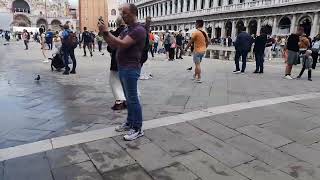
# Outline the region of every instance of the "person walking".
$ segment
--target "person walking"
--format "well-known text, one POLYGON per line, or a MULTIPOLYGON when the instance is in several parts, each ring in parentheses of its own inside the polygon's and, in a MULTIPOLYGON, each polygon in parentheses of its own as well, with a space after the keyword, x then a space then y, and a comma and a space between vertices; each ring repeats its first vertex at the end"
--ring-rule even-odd
MULTIPOLYGON (((90 32, 92 47, 92 51, 95 52, 95 43, 96 35, 94 31, 92 31, 90 32)), ((93 56, 91 53, 91 58, 93 56)))
POLYGON ((83 47, 84 55, 82 56, 87 56, 86 48, 88 48, 90 53, 91 57, 93 56, 92 51, 92 41, 90 32, 87 29, 87 27, 84 27, 84 32, 82 34, 80 43, 84 42, 83 43, 83 47))
POLYGON ((236 51, 235 58, 235 60, 236 70, 232 72, 236 74, 242 73, 245 73, 246 68, 247 56, 251 49, 253 43, 253 39, 250 35, 250 34, 245 31, 245 27, 240 27, 241 31, 237 37, 235 43, 234 43, 236 51), (242 59, 242 67, 240 72, 240 69, 239 64, 240 56, 242 59))
POLYGON ((169 61, 174 61, 175 51, 176 46, 176 42, 174 34, 174 32, 172 32, 169 36, 169 42, 170 46, 169 51, 169 61))
POLYGON ((30 35, 28 31, 25 29, 23 31, 22 38, 24 42, 25 48, 25 50, 28 50, 28 44, 30 39, 30 35))
POLYGON ((297 33, 289 35, 286 45, 287 56, 286 63, 287 63, 285 73, 285 78, 289 80, 292 80, 291 74, 293 65, 294 65, 298 64, 299 58, 299 53, 300 35, 301 37, 304 33, 304 28, 301 26, 300 26, 297 31, 297 33))
POLYGON ((153 58, 154 58, 154 47, 153 49, 154 43, 154 36, 150 30, 149 33, 149 50, 153 58))
POLYGON ((264 73, 264 54, 266 46, 267 40, 267 36, 264 31, 263 29, 262 29, 259 36, 258 37, 257 36, 255 40, 253 52, 255 53, 256 67, 256 71, 255 69, 254 73, 264 73))
POLYGON ((156 53, 158 52, 158 48, 160 40, 160 36, 159 38, 158 33, 155 33, 154 36, 154 45, 153 52, 156 53))
POLYGON ((312 56, 311 57, 312 52, 311 50, 307 50, 304 55, 301 55, 302 59, 302 68, 300 73, 298 77, 296 78, 299 79, 300 79, 306 69, 308 70, 308 80, 311 81, 313 80, 311 78, 312 74, 312 65, 313 61, 312 56))
POLYGON ((78 42, 73 42, 73 37, 77 40, 76 34, 71 31, 68 24, 65 24, 64 26, 64 30, 62 34, 62 47, 64 62, 65 66, 65 70, 63 73, 63 75, 69 75, 69 73, 74 74, 76 74, 76 70, 77 62, 75 57, 74 50, 78 44, 78 42), (69 63, 69 55, 71 59, 73 66, 71 71, 70 72, 69 63))
POLYGON ((49 61, 47 58, 46 54, 45 53, 45 45, 46 41, 45 37, 45 33, 43 28, 39 28, 40 43, 41 47, 41 51, 43 55, 44 59, 43 60, 44 63, 48 63, 49 61))
MULTIPOLYGON (((116 57, 117 48, 114 48, 114 50, 111 46, 107 46, 107 49, 111 56, 110 74, 109 77, 109 83, 111 87, 112 92, 115 99, 115 102, 111 109, 114 110, 123 110, 127 108, 125 95, 124 94, 123 88, 119 78, 118 69, 118 67, 116 57)), ((117 28, 116 30, 111 32, 113 36, 118 37, 123 30, 125 29, 125 25, 121 17, 118 17, 116 21, 117 28)), ((103 36, 100 32, 98 35, 103 37, 103 36)))
POLYGON ((272 59, 272 48, 274 41, 274 39, 269 35, 268 35, 265 49, 264 56, 265 60, 267 60, 271 61, 272 59))
POLYGON ((100 53, 102 51, 103 37, 101 34, 99 34, 96 36, 96 40, 98 44, 98 49, 100 53))
POLYGON ((182 58, 183 52, 183 44, 184 38, 182 34, 182 30, 180 30, 178 35, 176 37, 176 59, 184 59, 182 58))
POLYGON ((166 30, 166 32, 164 36, 164 45, 166 53, 166 57, 170 59, 169 56, 170 46, 171 48, 170 40, 170 36, 171 36, 168 30, 166 30))
POLYGON ((194 50, 193 59, 195 66, 195 72, 193 76, 193 79, 198 83, 202 83, 201 78, 201 67, 200 65, 204 56, 208 46, 209 46, 209 39, 207 33, 203 31, 204 21, 202 20, 196 20, 196 31, 192 33, 192 35, 191 39, 188 44, 186 48, 185 49, 185 53, 193 44, 194 46, 194 50))
POLYGON ((136 139, 144 135, 142 128, 142 124, 143 120, 142 115, 142 110, 138 96, 137 85, 141 70, 141 65, 140 61, 144 47, 146 46, 147 30, 140 24, 139 24, 137 19, 138 15, 138 11, 137 7, 133 4, 125 4, 122 8, 122 17, 124 21, 128 26, 119 36, 119 39, 107 31, 107 27, 104 25, 100 25, 99 28, 100 33, 102 33, 106 42, 112 46, 113 48, 117 48, 116 57, 118 65, 119 76, 123 87, 127 102, 128 110, 128 115, 126 123, 123 124, 115 129, 115 130, 119 132, 130 131, 124 136, 124 140, 131 141, 136 139))
POLYGON ((320 34, 318 34, 314 39, 313 41, 311 51, 312 49, 312 56, 313 60, 312 69, 315 69, 316 68, 316 64, 317 64, 320 52, 320 34))

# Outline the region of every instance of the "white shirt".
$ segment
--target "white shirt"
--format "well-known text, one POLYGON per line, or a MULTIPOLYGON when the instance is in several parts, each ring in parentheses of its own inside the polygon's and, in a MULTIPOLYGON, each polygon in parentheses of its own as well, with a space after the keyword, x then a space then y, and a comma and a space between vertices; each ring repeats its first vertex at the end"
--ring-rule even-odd
POLYGON ((160 38, 156 33, 154 36, 154 42, 157 43, 159 42, 160 38))

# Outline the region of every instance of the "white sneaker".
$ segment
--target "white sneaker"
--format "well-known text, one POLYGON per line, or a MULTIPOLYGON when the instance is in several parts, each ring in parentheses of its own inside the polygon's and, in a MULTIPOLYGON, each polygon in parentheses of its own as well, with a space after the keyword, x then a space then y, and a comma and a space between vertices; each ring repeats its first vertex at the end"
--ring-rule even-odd
POLYGON ((202 83, 201 79, 196 79, 195 82, 198 83, 202 83))
POLYGON ((290 75, 286 75, 284 78, 289 80, 293 80, 293 79, 290 75))
POLYGON ((122 124, 114 129, 116 130, 114 131, 119 132, 123 132, 128 131, 132 128, 126 124, 128 123, 124 123, 122 124))
POLYGON ((49 63, 49 60, 45 59, 44 58, 43 63, 49 63))
POLYGON ((123 137, 125 141, 132 141, 140 137, 144 136, 144 132, 141 130, 137 131, 133 129, 132 129, 127 133, 128 134, 123 137))

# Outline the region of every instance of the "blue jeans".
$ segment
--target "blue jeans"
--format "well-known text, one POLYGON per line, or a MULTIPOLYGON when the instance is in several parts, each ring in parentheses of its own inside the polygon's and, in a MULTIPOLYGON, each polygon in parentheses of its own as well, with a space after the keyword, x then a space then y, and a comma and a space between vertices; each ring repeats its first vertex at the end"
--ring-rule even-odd
POLYGON ((249 51, 245 50, 240 50, 242 51, 236 51, 235 58, 235 63, 237 72, 238 71, 240 71, 240 69, 239 62, 241 56, 242 58, 242 67, 241 72, 245 72, 246 67, 247 57, 249 51))
POLYGON ((143 122, 142 115, 142 109, 139 101, 137 89, 137 83, 140 76, 141 69, 139 68, 134 68, 120 67, 118 68, 119 76, 120 80, 123 88, 127 103, 128 109, 127 125, 136 130, 140 130, 142 127, 142 120, 143 122))
POLYGON ((77 64, 76 59, 74 53, 74 49, 72 48, 68 48, 63 46, 62 48, 63 52, 63 55, 65 67, 65 71, 70 71, 70 69, 68 65, 69 63, 69 55, 72 60, 73 66, 72 71, 75 71, 77 64))

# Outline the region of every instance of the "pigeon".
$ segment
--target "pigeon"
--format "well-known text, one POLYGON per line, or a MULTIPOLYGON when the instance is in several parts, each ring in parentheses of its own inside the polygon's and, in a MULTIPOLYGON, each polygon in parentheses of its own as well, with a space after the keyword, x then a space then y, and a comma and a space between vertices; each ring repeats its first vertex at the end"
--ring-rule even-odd
POLYGON ((40 75, 36 75, 38 76, 33 80, 38 81, 40 80, 40 75))
POLYGON ((192 67, 191 67, 186 70, 190 71, 192 70, 192 67))

